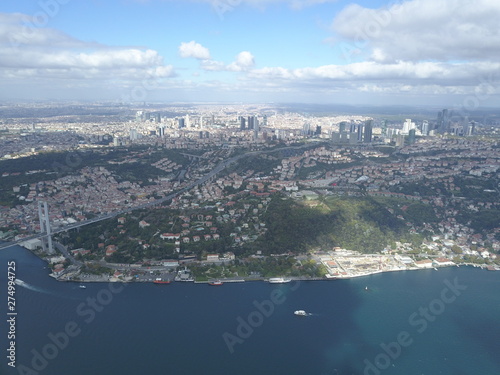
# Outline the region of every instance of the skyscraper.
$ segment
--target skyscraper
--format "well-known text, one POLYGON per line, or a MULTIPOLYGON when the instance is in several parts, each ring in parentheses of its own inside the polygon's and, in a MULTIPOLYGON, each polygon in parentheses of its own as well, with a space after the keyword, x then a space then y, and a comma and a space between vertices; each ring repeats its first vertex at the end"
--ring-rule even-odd
POLYGON ((363 126, 362 124, 358 124, 357 127, 357 140, 358 142, 362 142, 363 140, 363 126))
POLYGON ((302 132, 305 137, 306 135, 306 137, 310 135, 310 124, 308 123, 304 123, 302 132))
POLYGON ((372 134, 373 130, 372 125, 373 120, 367 120, 365 121, 364 132, 364 137, 363 142, 368 143, 370 143, 372 140, 372 134))
POLYGON ((413 123, 411 119, 406 119, 403 125, 403 129, 402 133, 405 134, 409 134, 409 132, 410 130, 415 128, 415 123, 413 123))
POLYGON ((248 129, 254 129, 255 116, 248 116, 248 120, 247 125, 248 129))
POLYGON ((409 144, 414 144, 416 141, 416 130, 414 129, 410 129, 409 134, 409 138, 408 136, 409 142, 409 144))
POLYGON ((350 128, 349 132, 351 133, 355 133, 356 131, 356 124, 353 122, 350 123, 350 128))
POLYGON ((402 134, 398 134, 396 137, 396 147, 403 147, 405 142, 405 136, 402 134))
POLYGON ((471 136, 475 134, 475 126, 476 126, 474 121, 472 121, 468 124, 467 128, 466 135, 471 136))
POLYGON ((183 118, 179 118, 178 121, 178 128, 181 129, 185 127, 185 119, 183 118))
POLYGON ((429 122, 426 120, 424 120, 422 124, 422 135, 427 136, 429 133, 429 122))
POLYGON ((322 127, 319 125, 316 126, 315 134, 316 136, 320 136, 322 131, 322 127))
POLYGON ((131 141, 136 140, 138 139, 138 135, 137 130, 138 129, 132 128, 129 133, 129 137, 131 141))
POLYGON ((344 122, 340 122, 339 127, 339 133, 344 133, 346 129, 347 123, 348 122, 342 121, 344 122))
POLYGON ((438 112, 437 124, 436 128, 438 132, 442 134, 450 131, 450 127, 451 123, 450 116, 448 109, 443 109, 442 111, 438 112))
POLYGON ((254 129, 253 127, 254 135, 253 134, 255 140, 256 139, 258 138, 259 128, 259 123, 257 118, 255 118, 254 121, 254 129))
POLYGON ((240 116, 240 130, 245 130, 245 125, 246 121, 244 117, 242 116, 240 116))

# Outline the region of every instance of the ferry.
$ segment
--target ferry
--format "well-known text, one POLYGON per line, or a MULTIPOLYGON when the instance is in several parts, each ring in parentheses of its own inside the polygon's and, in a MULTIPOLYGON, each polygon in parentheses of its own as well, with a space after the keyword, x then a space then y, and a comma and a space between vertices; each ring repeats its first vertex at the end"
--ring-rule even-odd
POLYGON ((153 284, 170 284, 170 280, 164 280, 160 278, 156 278, 153 282, 155 283, 153 284))
POLYGON ((308 316, 308 312, 307 314, 304 310, 298 310, 293 313, 297 316, 308 316))
POLYGON ((208 284, 212 286, 218 286, 223 285, 223 282, 219 280, 213 280, 215 281, 210 281, 208 284))
POLYGON ((274 284, 288 283, 291 282, 291 279, 287 279, 280 277, 276 278, 269 278, 268 282, 274 284))

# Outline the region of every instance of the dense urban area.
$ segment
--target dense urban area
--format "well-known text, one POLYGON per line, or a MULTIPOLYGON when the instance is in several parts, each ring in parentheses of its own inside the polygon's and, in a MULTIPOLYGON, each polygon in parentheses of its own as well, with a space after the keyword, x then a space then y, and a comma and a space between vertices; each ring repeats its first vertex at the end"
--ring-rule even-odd
POLYGON ((0 239, 6 244, 19 243, 48 261, 53 276, 60 280, 85 281, 160 281, 235 282, 248 280, 339 279, 389 271, 468 265, 500 270, 500 127, 497 113, 474 115, 451 109, 403 114, 397 111, 360 115, 313 106, 306 108, 270 105, 133 105, 75 104, 0 105, 0 239))

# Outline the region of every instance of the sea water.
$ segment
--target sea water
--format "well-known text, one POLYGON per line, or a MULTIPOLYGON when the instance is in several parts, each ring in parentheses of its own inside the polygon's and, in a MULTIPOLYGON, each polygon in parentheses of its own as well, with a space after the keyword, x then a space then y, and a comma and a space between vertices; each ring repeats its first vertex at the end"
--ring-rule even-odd
POLYGON ((0 374, 90 375, 190 374, 244 375, 248 374, 299 375, 395 374, 418 375, 500 374, 500 272, 492 272, 469 267, 454 267, 426 270, 384 273, 354 279, 270 284, 262 282, 229 283, 216 287, 203 284, 177 283, 157 286, 152 283, 110 284, 89 282, 84 290, 77 283, 59 282, 48 276, 49 271, 45 263, 20 246, 0 251, 0 309, 2 316, 0 374), (24 282, 16 285, 15 368, 8 365, 7 352, 9 347, 7 313, 7 264, 15 260, 17 278, 24 282), (306 317, 296 316, 292 313, 300 308, 311 314, 306 317))

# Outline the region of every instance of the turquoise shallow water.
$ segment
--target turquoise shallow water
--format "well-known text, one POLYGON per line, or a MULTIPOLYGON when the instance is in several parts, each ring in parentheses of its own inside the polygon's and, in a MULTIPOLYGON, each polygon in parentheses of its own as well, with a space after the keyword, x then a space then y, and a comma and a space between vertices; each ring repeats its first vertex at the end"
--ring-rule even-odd
POLYGON ((137 284, 123 285, 90 284, 83 290, 75 284, 57 282, 50 278, 43 262, 24 249, 18 247, 0 251, 0 311, 3 316, 0 340, 1 353, 7 353, 6 290, 7 261, 16 260, 17 276, 27 284, 16 288, 17 315, 16 326, 16 369, 8 368, 6 355, 1 356, 0 374, 102 375, 163 374, 273 374, 282 375, 391 374, 418 375, 500 374, 500 272, 490 272, 468 267, 380 274, 356 279, 319 282, 307 282, 273 285, 262 283, 225 284, 220 287, 177 283, 169 285, 137 284), (293 310, 303 309, 313 314, 304 318, 293 316, 293 310))

